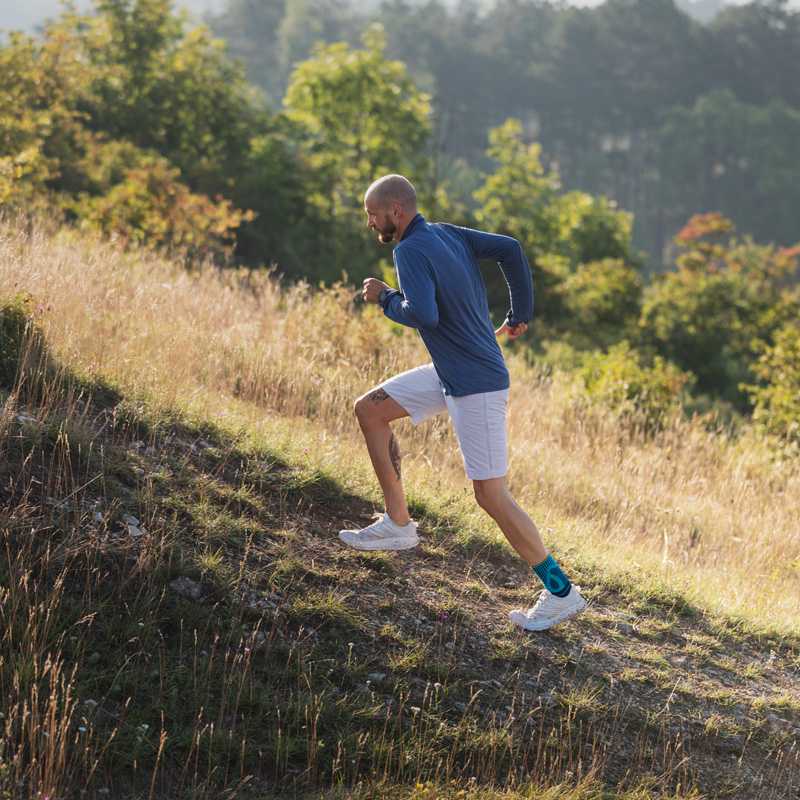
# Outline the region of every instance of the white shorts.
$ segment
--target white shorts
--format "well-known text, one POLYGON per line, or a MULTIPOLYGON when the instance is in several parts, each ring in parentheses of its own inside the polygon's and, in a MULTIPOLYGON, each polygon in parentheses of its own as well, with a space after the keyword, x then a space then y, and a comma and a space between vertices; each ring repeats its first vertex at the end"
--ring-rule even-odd
POLYGON ((387 394, 408 412, 414 426, 446 409, 451 417, 464 462, 467 477, 471 480, 482 480, 504 476, 507 472, 507 452, 506 419, 509 390, 506 389, 457 397, 445 395, 443 387, 432 363, 400 373, 379 385, 387 394))

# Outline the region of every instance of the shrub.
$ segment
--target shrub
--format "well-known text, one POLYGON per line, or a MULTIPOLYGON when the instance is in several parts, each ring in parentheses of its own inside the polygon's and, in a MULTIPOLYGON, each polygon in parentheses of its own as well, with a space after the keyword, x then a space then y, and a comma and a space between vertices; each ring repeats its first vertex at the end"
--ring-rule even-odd
POLYGON ((795 445, 800 445, 800 327, 796 322, 786 324, 776 333, 773 344, 764 346, 760 357, 754 368, 755 373, 764 383, 760 385, 751 385, 743 387, 749 394, 754 406, 753 418, 756 424, 763 432, 795 445))
POLYGON ((576 345, 590 347, 608 347, 631 334, 640 312, 642 284, 638 271, 620 259, 604 259, 599 261, 580 265, 575 272, 567 277, 559 288, 563 306, 569 316, 568 325, 575 333, 576 345))
POLYGON ((584 354, 577 375, 586 398, 590 403, 604 407, 635 424, 650 430, 662 427, 667 418, 681 407, 681 398, 684 391, 693 381, 694 377, 656 355, 651 366, 646 365, 643 356, 625 340, 613 346, 605 353, 598 351, 584 354))
POLYGON ((14 385, 25 343, 26 336, 32 328, 31 298, 27 295, 17 295, 0 303, 0 388, 9 389, 14 385))
POLYGON ((768 343, 784 317, 776 311, 784 307, 787 289, 798 264, 792 250, 759 245, 748 238, 736 239, 732 224, 719 214, 696 215, 676 237, 676 244, 681 248, 676 271, 662 275, 645 290, 640 323, 643 341, 669 360, 697 375, 697 389, 731 402, 743 411, 748 400, 740 387, 754 379, 752 368, 758 354, 756 343, 760 340, 768 343))
POLYGON ((243 220, 252 220, 252 213, 239 211, 227 200, 219 198, 215 201, 191 191, 180 179, 180 172, 161 156, 147 152, 125 142, 111 142, 96 145, 93 149, 96 159, 94 167, 86 172, 92 189, 103 193, 95 196, 85 191, 70 206, 84 225, 133 243, 156 247, 165 247, 190 257, 227 256, 234 245, 236 230, 243 220))

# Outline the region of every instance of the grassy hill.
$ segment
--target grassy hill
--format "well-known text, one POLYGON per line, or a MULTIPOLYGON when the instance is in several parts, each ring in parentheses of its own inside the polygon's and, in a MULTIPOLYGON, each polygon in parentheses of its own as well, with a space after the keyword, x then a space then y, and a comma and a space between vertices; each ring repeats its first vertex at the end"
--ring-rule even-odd
POLYGON ((523 635, 506 622, 507 608, 532 601, 539 587, 472 502, 445 421, 416 430, 401 426, 412 505, 424 538, 416 552, 369 555, 342 548, 335 536, 342 522, 367 522, 380 507, 350 409, 354 397, 385 374, 420 360, 419 342, 372 312, 354 307, 350 290, 282 289, 263 275, 182 270, 173 264, 67 234, 6 224, 0 231, 0 289, 2 293, 0 525, 1 797, 224 798, 637 798, 791 798, 800 792, 800 638, 798 634, 797 521, 788 501, 799 485, 797 465, 773 462, 745 432, 734 442, 708 432, 700 422, 683 422, 649 440, 600 411, 582 407, 564 386, 539 374, 512 351, 512 486, 592 602, 585 615, 546 634, 523 635), (732 547, 745 531, 753 547, 732 547))

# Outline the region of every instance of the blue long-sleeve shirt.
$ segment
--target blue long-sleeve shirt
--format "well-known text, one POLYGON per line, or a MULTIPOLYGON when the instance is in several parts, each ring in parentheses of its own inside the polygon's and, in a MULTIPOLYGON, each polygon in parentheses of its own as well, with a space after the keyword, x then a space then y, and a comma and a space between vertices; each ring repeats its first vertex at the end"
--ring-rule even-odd
POLYGON ((396 322, 418 329, 446 393, 454 397, 509 388, 509 375, 490 317, 485 284, 478 265, 478 259, 493 259, 498 262, 509 288, 511 306, 506 319, 511 324, 530 321, 533 311, 533 286, 530 266, 518 241, 513 238, 443 223, 429 223, 418 213, 408 225, 393 254, 399 289, 388 292, 382 301, 385 315, 396 322))

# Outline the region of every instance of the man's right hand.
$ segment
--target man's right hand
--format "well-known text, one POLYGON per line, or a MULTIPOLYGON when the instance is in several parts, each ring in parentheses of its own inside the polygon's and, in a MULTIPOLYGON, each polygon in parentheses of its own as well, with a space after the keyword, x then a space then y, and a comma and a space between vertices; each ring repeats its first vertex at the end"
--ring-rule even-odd
POLYGON ((514 326, 509 326, 507 322, 505 322, 495 331, 495 335, 499 337, 500 335, 505 333, 509 339, 514 339, 525 333, 527 331, 528 327, 527 323, 523 322, 518 323, 514 326))

